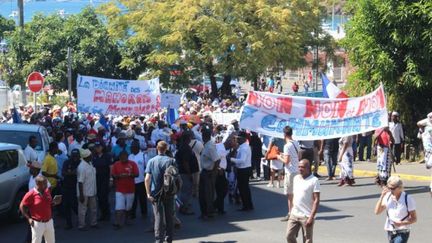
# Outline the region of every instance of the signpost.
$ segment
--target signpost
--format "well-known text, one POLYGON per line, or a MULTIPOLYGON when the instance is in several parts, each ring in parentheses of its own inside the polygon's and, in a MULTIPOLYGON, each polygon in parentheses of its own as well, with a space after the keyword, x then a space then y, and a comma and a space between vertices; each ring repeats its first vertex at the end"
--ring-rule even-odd
POLYGON ((34 95, 34 110, 36 111, 37 106, 36 99, 36 93, 41 91, 42 88, 44 83, 44 79, 43 75, 39 72, 33 72, 28 76, 27 81, 27 85, 31 92, 32 91, 34 95))

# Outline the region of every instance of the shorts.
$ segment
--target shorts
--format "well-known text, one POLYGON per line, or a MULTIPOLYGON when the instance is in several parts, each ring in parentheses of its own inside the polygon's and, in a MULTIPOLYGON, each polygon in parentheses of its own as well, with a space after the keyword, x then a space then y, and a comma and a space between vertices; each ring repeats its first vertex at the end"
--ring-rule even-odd
POLYGON ((283 168, 283 162, 279 160, 271 160, 271 164, 270 168, 273 170, 282 170, 283 168))
POLYGON ((293 194, 293 183, 294 177, 299 173, 290 173, 286 171, 285 170, 284 185, 284 195, 293 194))
POLYGON ((134 199, 134 193, 126 193, 116 192, 115 195, 115 210, 124 210, 129 211, 132 207, 134 199))

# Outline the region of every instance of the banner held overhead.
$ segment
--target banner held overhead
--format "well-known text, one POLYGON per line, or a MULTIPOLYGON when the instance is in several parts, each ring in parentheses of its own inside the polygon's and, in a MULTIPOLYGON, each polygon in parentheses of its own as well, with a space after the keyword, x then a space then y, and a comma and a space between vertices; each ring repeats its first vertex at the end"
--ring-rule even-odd
POLYGON ((147 114, 157 112, 160 108, 161 100, 160 95, 159 82, 158 78, 150 80, 119 80, 102 78, 98 77, 84 76, 79 75, 77 79, 77 94, 78 98, 77 105, 79 112, 83 112, 118 115, 134 115, 147 114))
POLYGON ((335 99, 288 96, 269 93, 250 91, 242 111, 240 122, 240 127, 249 130, 268 136, 283 138, 283 128, 288 125, 292 127, 294 132, 293 137, 297 140, 313 140, 335 138, 352 135, 375 130, 382 127, 388 126, 388 115, 386 107, 386 100, 382 84, 378 89, 367 95, 362 97, 335 99))

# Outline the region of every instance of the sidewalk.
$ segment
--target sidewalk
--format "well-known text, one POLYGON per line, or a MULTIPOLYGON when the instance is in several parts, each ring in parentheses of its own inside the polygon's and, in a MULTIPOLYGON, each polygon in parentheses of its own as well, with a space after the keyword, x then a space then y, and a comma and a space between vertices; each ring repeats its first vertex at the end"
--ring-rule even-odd
MULTIPOLYGON (((421 164, 417 162, 407 162, 397 165, 395 165, 396 169, 396 174, 392 167, 392 175, 399 175, 402 180, 421 181, 431 181, 432 170, 426 169, 425 163, 421 164)), ((376 162, 354 162, 354 177, 371 177, 377 175, 376 166, 376 162)), ((327 175, 327 169, 325 165, 321 165, 319 169, 319 173, 324 176, 327 175)), ((339 173, 339 166, 336 170, 336 175, 340 174, 339 173)))

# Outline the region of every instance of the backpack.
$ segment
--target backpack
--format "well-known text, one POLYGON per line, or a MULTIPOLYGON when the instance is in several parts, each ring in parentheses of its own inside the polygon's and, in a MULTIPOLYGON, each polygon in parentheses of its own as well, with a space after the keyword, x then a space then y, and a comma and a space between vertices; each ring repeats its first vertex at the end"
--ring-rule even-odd
POLYGON ((170 198, 175 196, 180 189, 182 184, 179 172, 177 167, 172 163, 166 168, 166 169, 163 176, 163 184, 161 189, 159 193, 161 198, 170 198))

